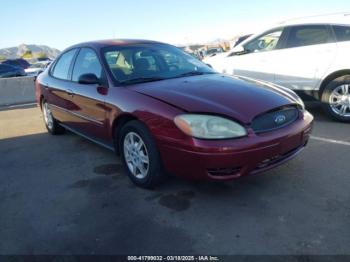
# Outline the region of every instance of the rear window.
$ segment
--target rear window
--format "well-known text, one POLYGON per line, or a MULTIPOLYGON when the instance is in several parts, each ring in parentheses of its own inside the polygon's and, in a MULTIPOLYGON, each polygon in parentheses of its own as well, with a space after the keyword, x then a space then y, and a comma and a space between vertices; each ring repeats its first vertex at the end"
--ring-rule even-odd
POLYGON ((333 28, 337 41, 341 42, 342 41, 350 41, 350 26, 333 26, 333 28))
POLYGON ((313 45, 322 44, 326 43, 331 42, 331 35, 327 27, 328 26, 320 25, 311 25, 309 26, 300 26, 292 27, 289 32, 287 43, 287 48, 299 47, 313 45))

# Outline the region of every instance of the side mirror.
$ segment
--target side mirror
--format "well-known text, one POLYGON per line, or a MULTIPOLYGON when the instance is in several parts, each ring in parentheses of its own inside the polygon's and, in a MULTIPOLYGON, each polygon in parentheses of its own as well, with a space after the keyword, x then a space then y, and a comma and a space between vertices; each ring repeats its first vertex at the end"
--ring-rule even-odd
POLYGON ((100 80, 95 74, 89 73, 88 74, 84 74, 79 77, 78 82, 78 83, 83 84, 91 85, 96 84, 100 84, 100 80))
POLYGON ((242 55, 248 53, 247 50, 245 50, 243 46, 239 45, 235 47, 231 50, 231 51, 227 57, 235 56, 238 55, 242 55))
POLYGON ((245 51, 243 46, 239 45, 237 46, 235 46, 232 50, 232 52, 238 54, 239 53, 243 53, 245 51))

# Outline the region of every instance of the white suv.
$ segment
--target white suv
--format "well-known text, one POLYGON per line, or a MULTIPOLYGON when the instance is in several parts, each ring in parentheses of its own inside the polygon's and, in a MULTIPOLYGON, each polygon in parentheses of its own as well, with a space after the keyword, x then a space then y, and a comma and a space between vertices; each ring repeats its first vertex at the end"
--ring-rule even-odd
POLYGON ((262 33, 251 36, 229 52, 205 59, 204 62, 210 65, 219 72, 254 78, 287 87, 299 93, 302 98, 311 97, 321 100, 326 111, 334 118, 341 121, 350 122, 350 14, 341 14, 306 18, 284 22, 262 33))

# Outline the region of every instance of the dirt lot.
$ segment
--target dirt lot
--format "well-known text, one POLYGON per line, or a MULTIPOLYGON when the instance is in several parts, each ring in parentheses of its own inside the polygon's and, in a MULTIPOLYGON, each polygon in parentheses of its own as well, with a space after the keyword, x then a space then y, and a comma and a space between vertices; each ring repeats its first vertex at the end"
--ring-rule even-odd
POLYGON ((39 108, 25 108, 0 111, 0 254, 215 254, 350 254, 350 157, 350 139, 349 124, 336 123, 328 119, 315 105, 310 111, 317 117, 313 136, 307 148, 295 159, 283 166, 259 176, 247 177, 227 183, 190 182, 174 178, 153 191, 139 189, 132 184, 122 171, 119 159, 111 152, 71 133, 56 137, 46 134, 39 108))

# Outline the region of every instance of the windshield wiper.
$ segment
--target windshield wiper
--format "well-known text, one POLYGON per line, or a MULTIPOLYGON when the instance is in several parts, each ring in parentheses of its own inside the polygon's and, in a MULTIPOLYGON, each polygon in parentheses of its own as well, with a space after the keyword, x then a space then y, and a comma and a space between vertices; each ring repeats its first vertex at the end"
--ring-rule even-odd
POLYGON ((208 74, 216 74, 213 72, 203 72, 195 71, 191 71, 189 72, 183 73, 176 76, 173 78, 179 78, 181 77, 194 76, 208 74))
POLYGON ((136 78, 120 81, 121 84, 128 84, 143 83, 147 82, 160 81, 165 79, 167 78, 157 77, 139 77, 141 78, 136 78))
POLYGON ((119 81, 119 83, 124 84, 129 84, 144 83, 148 82, 159 81, 174 78, 179 78, 183 77, 200 75, 209 74, 215 74, 215 72, 203 72, 195 71, 191 71, 189 72, 183 73, 170 78, 156 77, 142 77, 129 79, 121 81, 119 81))

